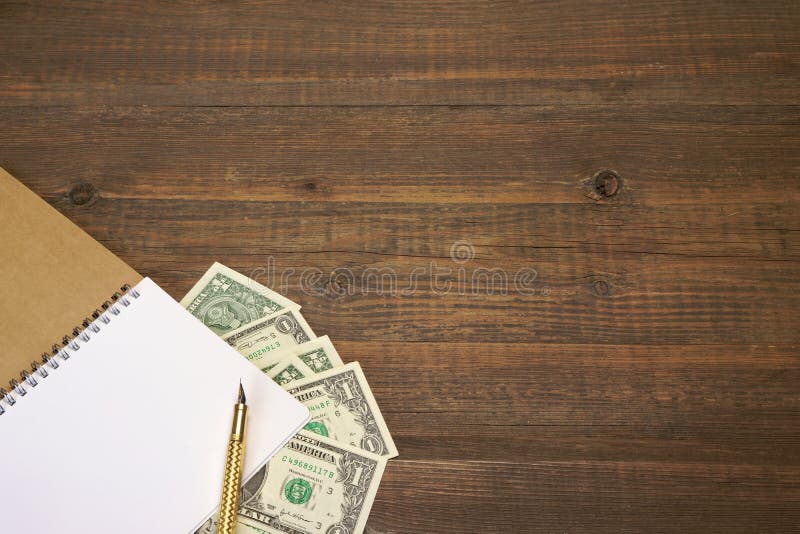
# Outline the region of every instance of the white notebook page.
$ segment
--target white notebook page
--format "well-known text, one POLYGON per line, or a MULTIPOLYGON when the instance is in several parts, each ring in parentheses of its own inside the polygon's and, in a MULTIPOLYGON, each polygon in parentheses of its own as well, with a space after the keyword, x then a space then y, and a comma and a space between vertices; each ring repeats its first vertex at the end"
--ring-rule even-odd
MULTIPOLYGON (((147 277, 135 287, 141 295, 110 320, 79 349, 45 378, 37 378, 39 383, 13 405, 1 404, 7 410, 0 418, 0 531, 19 533, 155 533, 176 534, 192 532, 218 507, 226 446, 240 377, 244 386, 249 407, 244 477, 254 474, 308 419, 307 410, 180 306, 147 277)), ((47 317, 31 318, 31 328, 47 317)))

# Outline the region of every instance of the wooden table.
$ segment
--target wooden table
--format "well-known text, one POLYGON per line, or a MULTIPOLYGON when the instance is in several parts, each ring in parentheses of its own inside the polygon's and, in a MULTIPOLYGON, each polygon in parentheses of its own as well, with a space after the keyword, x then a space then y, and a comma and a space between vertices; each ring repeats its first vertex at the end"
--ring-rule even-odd
POLYGON ((0 164, 124 259, 180 298, 214 259, 261 278, 303 305, 306 317, 319 334, 330 334, 346 361, 361 360, 402 455, 389 466, 367 528, 367 533, 524 532, 785 532, 800 529, 800 192, 800 4, 796 2, 369 2, 124 2, 0 2, 0 164))

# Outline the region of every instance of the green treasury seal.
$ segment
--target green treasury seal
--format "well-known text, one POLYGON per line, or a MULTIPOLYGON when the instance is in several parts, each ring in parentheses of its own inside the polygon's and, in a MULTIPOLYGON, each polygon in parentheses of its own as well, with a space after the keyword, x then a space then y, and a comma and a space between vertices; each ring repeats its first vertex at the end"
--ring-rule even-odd
POLYGON ((286 497, 292 504, 303 504, 309 501, 312 493, 311 485, 305 480, 301 478, 295 478, 286 483, 284 491, 286 497))

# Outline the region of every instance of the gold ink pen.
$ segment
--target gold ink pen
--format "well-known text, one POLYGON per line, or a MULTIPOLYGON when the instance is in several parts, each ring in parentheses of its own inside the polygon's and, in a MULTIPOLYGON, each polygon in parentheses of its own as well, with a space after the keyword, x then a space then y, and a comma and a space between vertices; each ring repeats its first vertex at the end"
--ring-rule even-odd
POLYGON ((234 534, 236 529, 242 471, 245 448, 245 431, 247 415, 246 397, 241 382, 239 388, 238 401, 234 408, 233 422, 226 455, 225 467, 218 519, 217 534, 234 534))

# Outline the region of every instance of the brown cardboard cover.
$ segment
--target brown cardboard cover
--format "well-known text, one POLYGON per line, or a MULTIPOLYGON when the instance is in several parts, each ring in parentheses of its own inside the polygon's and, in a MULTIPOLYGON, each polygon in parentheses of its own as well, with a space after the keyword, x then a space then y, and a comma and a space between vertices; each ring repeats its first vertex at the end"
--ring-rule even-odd
POLYGON ((10 378, 16 378, 56 342, 69 333, 125 283, 136 284, 143 278, 135 271, 6 172, 0 167, 0 323, 2 330, 0 357, 0 387, 8 388, 10 378))

